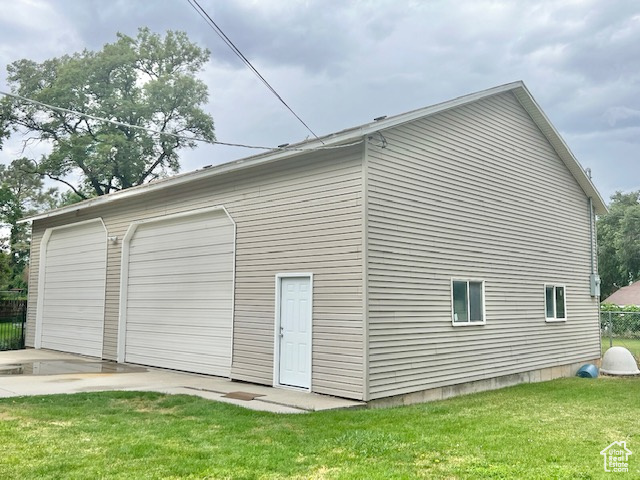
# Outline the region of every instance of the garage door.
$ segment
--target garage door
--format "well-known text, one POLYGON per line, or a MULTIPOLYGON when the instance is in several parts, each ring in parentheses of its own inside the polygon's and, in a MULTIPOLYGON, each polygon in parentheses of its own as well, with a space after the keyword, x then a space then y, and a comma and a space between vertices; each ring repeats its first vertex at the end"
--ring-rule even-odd
POLYGON ((133 226, 133 234, 128 234, 127 280, 124 358, 127 362, 229 377, 231 362, 234 253, 234 225, 223 209, 197 214, 144 222, 133 226))
POLYGON ((104 308, 105 298, 107 233, 100 219, 57 228, 46 231, 41 245, 42 255, 41 277, 37 315, 36 347, 46 348, 98 357, 102 357, 104 308))

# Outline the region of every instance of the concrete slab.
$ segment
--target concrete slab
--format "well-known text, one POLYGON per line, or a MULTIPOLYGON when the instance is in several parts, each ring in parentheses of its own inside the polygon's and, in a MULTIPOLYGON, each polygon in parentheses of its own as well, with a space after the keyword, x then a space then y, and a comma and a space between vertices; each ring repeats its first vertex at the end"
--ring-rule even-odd
POLYGON ((0 397, 122 390, 129 391, 152 391, 170 394, 187 394, 257 410, 288 414, 323 410, 362 407, 365 403, 351 400, 298 391, 232 381, 224 378, 104 361, 89 357, 46 350, 27 349, 23 350, 0 352, 0 397), (243 392, 260 395, 252 400, 222 397, 231 392, 243 392))

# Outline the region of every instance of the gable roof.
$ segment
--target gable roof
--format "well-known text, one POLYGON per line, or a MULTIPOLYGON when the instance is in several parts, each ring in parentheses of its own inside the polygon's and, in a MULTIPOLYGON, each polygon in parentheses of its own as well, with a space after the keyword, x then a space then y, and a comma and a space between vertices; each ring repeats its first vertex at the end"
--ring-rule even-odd
POLYGON ((602 303, 609 303, 621 306, 627 306, 631 305, 640 306, 640 280, 630 285, 621 288, 602 301, 602 303))
POLYGON ((375 121, 321 137, 276 149, 267 152, 214 166, 161 179, 153 182, 106 195, 89 199, 76 204, 60 208, 26 218, 19 222, 24 222, 53 217, 128 198, 152 191, 193 181, 204 179, 231 172, 306 154, 317 149, 340 146, 363 140, 368 135, 451 109, 482 100, 494 95, 512 92, 549 142, 587 196, 591 198, 597 215, 607 213, 606 205, 590 178, 534 99, 522 81, 517 81, 460 97, 441 103, 375 121))

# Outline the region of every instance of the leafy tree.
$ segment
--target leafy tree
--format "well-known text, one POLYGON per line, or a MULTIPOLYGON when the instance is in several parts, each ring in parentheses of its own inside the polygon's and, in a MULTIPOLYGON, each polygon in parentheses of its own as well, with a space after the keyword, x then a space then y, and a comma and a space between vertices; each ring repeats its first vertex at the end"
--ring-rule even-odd
POLYGON ((606 312, 640 312, 640 307, 635 305, 631 305, 621 306, 610 303, 605 303, 601 305, 601 311, 606 312))
POLYGON ((160 134, 105 122, 5 97, 0 107, 5 109, 8 123, 14 128, 35 135, 37 139, 52 142, 52 152, 35 164, 35 172, 67 184, 80 199, 101 195, 141 184, 179 170, 178 152, 184 148, 195 148, 195 141, 183 137, 196 137, 215 140, 213 119, 201 109, 208 99, 207 86, 194 76, 209 59, 209 52, 190 42, 185 33, 168 31, 163 38, 142 27, 135 38, 119 33, 115 42, 104 46, 99 52, 87 51, 48 60, 40 63, 25 59, 9 64, 7 81, 13 93, 47 104, 122 123, 146 128, 165 133, 160 134), (80 182, 74 182, 70 177, 81 178, 80 182))
POLYGON ((0 165, 0 220, 5 228, 9 228, 9 237, 3 241, 3 253, 9 252, 8 263, 10 271, 10 277, 6 283, 9 288, 22 288, 26 287, 23 274, 28 261, 30 242, 29 224, 17 224, 20 219, 43 210, 54 208, 58 202, 58 194, 56 188, 45 188, 40 176, 33 174, 34 165, 30 160, 23 158, 14 161, 8 166, 0 165))
POLYGON ((8 291, 11 287, 11 283, 13 278, 12 271, 10 265, 10 259, 9 254, 3 251, 0 251, 0 292, 8 291))
POLYGON ((82 201, 84 198, 80 197, 78 194, 71 190, 66 190, 68 191, 61 192, 58 197, 58 201, 56 207, 62 207, 71 205, 82 201))
POLYGON ((598 219, 598 251, 599 269, 602 282, 602 297, 605 298, 618 289, 640 279, 640 191, 626 193, 618 192, 611 197, 612 202, 609 207, 609 212, 598 219))
POLYGON ((10 110, 9 105, 0 102, 0 150, 2 150, 4 140, 10 136, 10 130, 8 122, 9 114, 10 110))

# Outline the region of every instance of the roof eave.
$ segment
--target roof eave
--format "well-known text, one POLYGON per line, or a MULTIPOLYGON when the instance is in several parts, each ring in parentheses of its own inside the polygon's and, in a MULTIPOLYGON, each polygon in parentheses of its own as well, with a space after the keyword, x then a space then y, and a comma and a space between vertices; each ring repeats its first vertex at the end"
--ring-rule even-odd
POLYGON ((83 202, 22 219, 21 223, 54 217, 118 201, 145 193, 179 185, 192 181, 204 179, 301 155, 318 148, 337 146, 359 139, 376 132, 394 127, 466 104, 511 90, 549 141, 588 197, 592 198, 596 213, 603 214, 608 211, 606 205, 593 183, 552 124, 535 101, 522 81, 517 81, 460 97, 444 102, 369 123, 319 138, 291 145, 286 148, 236 160, 211 167, 186 173, 158 181, 127 189, 123 191, 90 199, 83 202))
POLYGON ((297 156, 307 152, 295 149, 302 148, 307 151, 318 148, 335 146, 361 138, 381 130, 390 128, 464 104, 524 86, 522 82, 518 81, 459 97, 451 100, 362 125, 319 138, 290 145, 286 148, 236 160, 204 169, 189 172, 162 180, 130 188, 126 190, 94 198, 72 205, 21 219, 18 223, 24 223, 58 216, 118 201, 148 192, 179 185, 190 181, 209 178, 217 175, 297 156))
POLYGON ((17 223, 25 223, 63 215, 99 206, 137 196, 148 192, 181 185, 193 181, 206 179, 219 175, 298 156, 323 146, 335 146, 355 140, 362 136, 360 129, 353 129, 343 134, 336 134, 308 142, 304 142, 304 150, 297 150, 295 145, 288 146, 288 148, 235 160, 218 165, 197 170, 141 185, 105 195, 88 199, 79 203, 63 207, 21 219, 17 223))
POLYGON ((602 197, 582 166, 573 154, 558 132, 523 83, 520 88, 514 89, 514 94, 523 107, 529 114, 540 130, 550 143, 558 155, 567 167, 587 196, 592 199, 593 204, 596 214, 601 215, 608 213, 608 209, 602 197))

